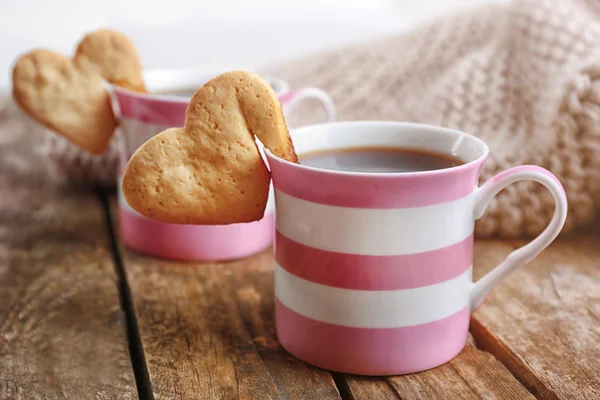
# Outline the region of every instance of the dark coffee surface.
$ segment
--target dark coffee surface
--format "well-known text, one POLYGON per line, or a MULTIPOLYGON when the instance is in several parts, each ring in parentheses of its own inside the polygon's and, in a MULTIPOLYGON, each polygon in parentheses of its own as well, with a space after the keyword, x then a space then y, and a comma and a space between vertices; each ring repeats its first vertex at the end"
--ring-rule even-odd
POLYGON ((299 164, 322 169, 351 172, 384 173, 415 172, 444 169, 464 164, 461 159, 447 154, 434 152, 426 150, 394 147, 360 147, 356 148, 316 151, 299 155, 299 164))

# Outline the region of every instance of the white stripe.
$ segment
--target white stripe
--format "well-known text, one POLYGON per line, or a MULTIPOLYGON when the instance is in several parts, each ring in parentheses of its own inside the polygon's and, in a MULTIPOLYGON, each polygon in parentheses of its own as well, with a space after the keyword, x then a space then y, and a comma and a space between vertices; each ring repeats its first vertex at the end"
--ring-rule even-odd
POLYGON ((121 117, 119 121, 119 126, 124 138, 124 143, 126 151, 130 154, 134 152, 141 145, 155 135, 171 127, 169 126, 157 125, 125 117, 121 117))
POLYGON ((118 190, 117 188, 118 195, 118 203, 119 207, 131 213, 133 213, 139 216, 142 216, 138 212, 133 209, 128 203, 121 189, 122 178, 118 178, 118 190))
POLYGON ((285 306, 299 314, 318 321, 344 326, 366 328, 396 328, 422 324, 445 318, 467 307, 469 288, 471 281, 472 269, 470 268, 461 275, 448 281, 424 287, 400 290, 384 291, 373 291, 353 290, 326 286, 308 281, 291 274, 276 264, 275 269, 275 295, 285 306))
POLYGON ((307 246, 323 250, 352 254, 369 255, 399 255, 425 252, 445 247, 460 242, 472 234, 474 228, 473 205, 474 198, 473 194, 457 200, 429 206, 398 209, 374 209, 341 207, 319 204, 293 197, 276 189, 275 194, 277 212, 276 217, 277 229, 286 237, 307 246))

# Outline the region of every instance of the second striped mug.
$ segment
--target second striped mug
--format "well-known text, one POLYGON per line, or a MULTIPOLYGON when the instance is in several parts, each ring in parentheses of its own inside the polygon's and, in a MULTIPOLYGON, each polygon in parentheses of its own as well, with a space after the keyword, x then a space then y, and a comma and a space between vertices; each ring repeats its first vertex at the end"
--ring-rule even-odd
POLYGON ((445 169, 405 173, 368 173, 327 170, 287 162, 266 151, 275 190, 276 234, 275 259, 275 315, 278 340, 288 352, 307 363, 329 370, 360 375, 396 375, 426 370, 448 362, 461 351, 467 340, 470 313, 477 309, 489 291, 510 272, 530 261, 553 241, 563 227, 567 211, 566 195, 557 178, 546 170, 535 166, 520 166, 507 170, 478 187, 479 174, 490 150, 480 139, 462 132, 433 126, 395 122, 343 122, 299 128, 291 133, 298 156, 315 151, 363 147, 402 147, 448 154, 459 157, 465 164, 445 169), (556 202, 555 214, 546 230, 530 243, 510 254, 505 261, 477 282, 472 282, 474 221, 481 217, 492 198, 504 187, 519 180, 534 180, 546 186, 556 202))

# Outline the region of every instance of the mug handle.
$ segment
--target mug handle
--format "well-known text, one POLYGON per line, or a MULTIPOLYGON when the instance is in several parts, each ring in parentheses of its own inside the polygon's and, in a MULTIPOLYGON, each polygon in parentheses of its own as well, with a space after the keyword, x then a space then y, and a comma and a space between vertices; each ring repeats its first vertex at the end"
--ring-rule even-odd
POLYGON ((555 211, 551 221, 544 231, 532 241, 526 245, 510 253, 504 261, 476 282, 471 285, 469 297, 470 312, 476 311, 490 291, 504 278, 513 271, 531 261, 548 246, 559 234, 565 222, 568 208, 566 194, 563 187, 557 178, 550 172, 543 168, 536 166, 525 165, 509 169, 497 175, 476 190, 474 215, 475 219, 481 218, 492 199, 503 189, 509 185, 518 181, 529 180, 535 181, 545 186, 550 192, 555 202, 555 211))
POLYGON ((335 121, 336 115, 336 111, 334 103, 330 96, 324 91, 320 89, 312 87, 306 87, 290 91, 280 97, 280 101, 286 112, 290 112, 294 108, 301 102, 308 99, 317 99, 323 104, 327 117, 327 122, 331 122, 335 121))

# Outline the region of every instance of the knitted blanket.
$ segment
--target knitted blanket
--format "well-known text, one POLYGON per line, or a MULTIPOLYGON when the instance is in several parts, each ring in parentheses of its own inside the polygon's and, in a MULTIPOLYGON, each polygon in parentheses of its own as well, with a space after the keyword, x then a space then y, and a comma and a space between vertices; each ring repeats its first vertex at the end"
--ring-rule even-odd
MULTIPOLYGON (((565 187, 570 203, 565 232, 592 220, 600 200, 600 3, 594 0, 522 0, 509 3, 487 5, 446 16, 404 34, 312 55, 262 72, 288 80, 293 87, 309 85, 323 88, 333 96, 341 120, 400 120, 427 123, 459 129, 480 137, 490 145, 491 154, 482 172, 483 181, 503 170, 519 164, 541 165, 556 174, 565 187)), ((509 187, 498 195, 476 226, 477 236, 519 237, 535 235, 543 230, 553 214, 553 199, 542 186, 532 182, 522 182, 509 187)), ((54 135, 48 133, 39 153, 55 162, 62 173, 74 179, 109 185, 115 182, 115 146, 104 156, 90 157, 54 135)), ((311 122, 317 110, 306 106, 298 119, 294 124, 311 122)))
MULTIPOLYGON (((592 220, 600 200, 600 1, 522 0, 509 3, 493 4, 447 16, 399 36, 318 54, 273 68, 269 73, 284 78, 293 86, 315 85, 329 92, 337 106, 339 118, 343 120, 398 120, 428 123, 462 130, 482 138, 490 147, 490 156, 482 172, 482 182, 510 167, 521 164, 534 164, 547 168, 557 176, 565 187, 569 201, 569 213, 563 233, 592 220)), ((535 182, 521 182, 510 186, 498 195, 476 226, 477 236, 517 237, 537 235, 545 228, 554 211, 553 199, 547 190, 535 182)), ((305 110, 306 118, 311 118, 310 110, 305 110)))

